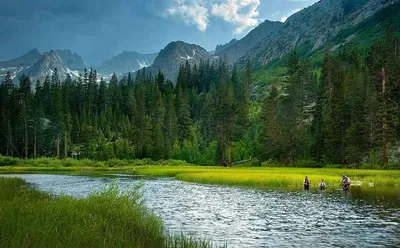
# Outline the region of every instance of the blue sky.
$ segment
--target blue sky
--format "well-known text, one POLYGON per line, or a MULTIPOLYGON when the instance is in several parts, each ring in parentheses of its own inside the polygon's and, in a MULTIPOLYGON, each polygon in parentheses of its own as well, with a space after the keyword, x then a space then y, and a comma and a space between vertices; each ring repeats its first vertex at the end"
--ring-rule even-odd
POLYGON ((213 50, 217 44, 224 44, 234 38, 242 38, 253 28, 265 19, 283 21, 292 14, 316 2, 316 0, 116 0, 112 1, 106 0, 0 0, 0 60, 6 60, 21 55, 36 47, 42 52, 52 49, 70 49, 83 57, 87 65, 99 65, 105 60, 123 51, 135 51, 143 53, 157 52, 172 41, 179 40, 200 45, 209 50, 213 50))

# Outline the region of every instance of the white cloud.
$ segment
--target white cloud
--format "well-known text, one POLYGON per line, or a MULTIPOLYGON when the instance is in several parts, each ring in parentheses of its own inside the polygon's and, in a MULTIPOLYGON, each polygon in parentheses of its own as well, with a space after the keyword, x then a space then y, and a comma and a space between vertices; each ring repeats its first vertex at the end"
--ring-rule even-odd
POLYGON ((302 9, 298 8, 296 9, 295 9, 286 14, 282 16, 280 21, 283 22, 284 22, 292 15, 300 11, 302 9))
POLYGON ((210 23, 210 15, 221 18, 225 21, 231 23, 236 27, 234 33, 241 33, 255 26, 259 23, 259 18, 258 20, 259 13, 258 9, 260 4, 260 0, 173 0, 173 6, 165 10, 163 14, 165 17, 170 16, 179 18, 189 25, 196 25, 199 30, 203 32, 205 31, 210 23))
POLYGON ((164 15, 167 16, 174 16, 179 18, 183 20, 187 24, 195 24, 199 30, 203 32, 207 29, 209 22, 209 16, 208 9, 201 3, 204 1, 186 0, 174 0, 174 4, 171 8, 167 9, 164 15))
POLYGON ((235 33, 241 33, 244 31, 257 25, 259 21, 258 19, 259 13, 258 8, 260 4, 260 0, 226 0, 222 3, 214 3, 212 6, 212 14, 218 17, 223 18, 226 22, 230 22, 236 26, 235 33), (242 13, 243 9, 247 10, 247 13, 242 13))

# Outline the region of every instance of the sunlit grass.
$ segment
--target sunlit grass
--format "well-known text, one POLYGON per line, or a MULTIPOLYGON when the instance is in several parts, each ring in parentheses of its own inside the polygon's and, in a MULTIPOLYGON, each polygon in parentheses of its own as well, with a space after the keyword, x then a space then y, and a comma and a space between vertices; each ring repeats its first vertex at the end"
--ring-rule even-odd
MULTIPOLYGON (((123 161, 108 161, 104 163, 113 164, 123 164, 123 166, 115 166, 111 167, 105 166, 96 167, 87 165, 97 163, 89 160, 74 160, 73 166, 62 166, 60 162, 54 159, 40 160, 40 163, 33 160, 35 165, 30 166, 27 161, 23 166, 19 165, 9 166, 0 166, 0 173, 59 173, 76 174, 99 175, 115 173, 121 173, 143 175, 155 177, 174 177, 180 180, 208 184, 216 184, 236 186, 241 186, 266 189, 273 188, 300 188, 305 175, 307 175, 311 181, 311 188, 316 188, 323 177, 329 188, 340 187, 341 174, 347 174, 354 183, 363 187, 368 185, 393 187, 400 185, 400 170, 376 170, 354 169, 320 168, 298 168, 276 167, 236 167, 230 168, 211 166, 193 166, 185 164, 177 166, 145 165, 137 165, 141 160, 123 161), (50 162, 45 166, 40 166, 44 161, 50 162), (55 166, 51 166, 54 161, 59 164, 55 166)), ((179 161, 173 161, 175 164, 179 161)))
POLYGON ((311 188, 317 188, 320 181, 323 178, 329 187, 339 187, 342 173, 348 175, 355 184, 361 183, 361 186, 372 184, 376 186, 393 186, 400 185, 400 171, 378 170, 344 169, 332 169, 326 168, 322 169, 314 168, 234 168, 212 167, 188 166, 178 167, 144 166, 136 169, 134 173, 152 176, 164 176, 175 177, 180 180, 192 182, 211 184, 216 184, 251 187, 264 189, 273 188, 280 188, 301 187, 305 175, 308 176, 311 182, 311 188))

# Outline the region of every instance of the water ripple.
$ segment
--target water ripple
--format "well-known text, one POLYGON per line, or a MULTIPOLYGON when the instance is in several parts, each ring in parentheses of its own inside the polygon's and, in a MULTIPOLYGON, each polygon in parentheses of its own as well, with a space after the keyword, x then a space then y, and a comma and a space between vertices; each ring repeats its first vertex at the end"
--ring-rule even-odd
MULTIPOLYGON (((197 237, 212 239, 215 245, 227 242, 229 247, 322 247, 400 247, 400 204, 397 198, 387 198, 381 195, 371 196, 354 190, 349 195, 339 191, 324 192, 282 191, 265 191, 188 183, 169 179, 145 180, 144 186, 146 206, 162 217, 166 226, 170 232, 180 234, 193 235, 197 237)), ((22 177, 39 189, 57 194, 65 193, 78 197, 83 197, 94 191, 98 190, 113 179, 109 177, 97 177, 54 175, 6 175, 22 177)), ((132 188, 142 178, 113 175, 117 183, 124 189, 132 188)))

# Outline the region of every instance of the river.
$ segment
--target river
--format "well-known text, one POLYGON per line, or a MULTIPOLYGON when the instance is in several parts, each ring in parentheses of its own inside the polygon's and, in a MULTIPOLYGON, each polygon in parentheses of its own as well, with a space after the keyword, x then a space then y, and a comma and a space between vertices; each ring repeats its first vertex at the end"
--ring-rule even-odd
POLYGON ((150 179, 142 177, 122 175, 111 175, 100 177, 40 174, 23 174, 19 175, 3 175, 23 178, 35 188, 58 195, 67 194, 76 197, 83 197, 94 191, 99 190, 114 180, 123 189, 131 189, 133 185, 143 181, 145 205, 161 216, 167 229, 172 233, 189 235, 200 238, 212 240, 214 244, 223 244, 227 241, 228 247, 345 247, 400 247, 400 192, 393 191, 389 193, 371 190, 363 191, 354 187, 347 193, 337 190, 332 190, 324 192, 316 191, 271 191, 189 183, 167 178, 150 179))

